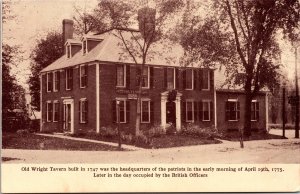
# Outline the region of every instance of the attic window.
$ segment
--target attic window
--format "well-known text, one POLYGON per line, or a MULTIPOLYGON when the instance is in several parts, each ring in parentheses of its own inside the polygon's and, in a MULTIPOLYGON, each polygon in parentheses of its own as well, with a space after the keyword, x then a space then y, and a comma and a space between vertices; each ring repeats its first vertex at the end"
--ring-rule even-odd
POLYGON ((83 54, 86 54, 87 52, 87 41, 85 39, 83 42, 83 48, 82 46, 83 50, 83 54))
POLYGON ((69 44, 66 48, 67 58, 70 58, 71 56, 71 46, 69 44))

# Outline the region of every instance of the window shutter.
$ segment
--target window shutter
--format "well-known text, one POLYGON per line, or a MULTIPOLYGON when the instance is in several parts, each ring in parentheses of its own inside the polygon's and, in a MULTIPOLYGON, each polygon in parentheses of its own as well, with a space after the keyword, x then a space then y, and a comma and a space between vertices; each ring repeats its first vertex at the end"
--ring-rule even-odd
POLYGON ((199 121, 203 121, 203 103, 201 100, 199 103, 199 121))
POLYGON ((202 90, 203 86, 203 69, 200 69, 199 72, 198 81, 199 79, 199 90, 202 90))
POLYGON ((153 123, 154 123, 154 102, 152 101, 150 101, 150 122, 153 123))
POLYGON ((193 69, 193 75, 194 77, 193 82, 193 86, 194 88, 192 89, 196 90, 198 87, 197 81, 198 79, 198 71, 195 69, 193 69))
POLYGON ((179 75, 178 68, 175 68, 175 88, 173 88, 178 90, 179 88, 179 75))
POLYGON ((126 88, 128 88, 129 90, 130 86, 130 65, 126 65, 126 88))
POLYGON ((85 65, 85 76, 86 74, 85 79, 85 86, 88 87, 88 65, 85 65))
POLYGON ((88 123, 88 117, 89 119, 88 114, 88 101, 85 101, 85 108, 86 112, 85 119, 86 123, 88 123))
POLYGON ((257 102, 257 108, 256 106, 257 110, 257 121, 259 121, 259 111, 260 113, 259 108, 259 102, 257 102))
POLYGON ((150 88, 153 88, 154 85, 153 80, 154 75, 153 68, 154 67, 149 67, 150 75, 150 88))
POLYGON ((118 65, 115 65, 115 86, 117 86, 117 78, 118 80, 117 76, 118 74, 117 73, 117 69, 118 65))
POLYGON ((72 91, 73 87, 73 68, 70 68, 70 88, 72 91))
POLYGON ((60 121, 60 103, 58 101, 57 106, 57 121, 60 121))
POLYGON ((50 91, 53 91, 53 73, 48 74, 50 75, 50 91))
POLYGON ((57 87, 58 92, 60 89, 60 71, 57 71, 57 84, 58 82, 57 87))
POLYGON ((214 119, 214 110, 213 103, 211 100, 210 105, 210 120, 213 121, 214 119))
POLYGON ((181 110, 181 116, 182 122, 185 122, 186 120, 186 102, 184 101, 182 101, 181 110))
POLYGON ((81 67, 79 64, 78 69, 78 83, 79 89, 81 87, 80 80, 83 82, 84 81, 80 79, 82 79, 80 72, 81 72, 81 67))
POLYGON ((198 102, 196 101, 194 101, 194 121, 197 121, 198 119, 198 102))
POLYGON ((237 102, 237 120, 241 119, 240 118, 240 102, 237 102))
POLYGON ((183 70, 182 75, 183 79, 182 77, 182 85, 183 89, 186 89, 186 70, 183 70))
POLYGON ((117 122, 116 107, 116 100, 113 100, 112 103, 112 119, 113 123, 116 123, 117 122))
POLYGON ((228 121, 230 116, 230 110, 229 103, 230 102, 226 101, 225 106, 225 120, 228 121))
POLYGON ((82 101, 79 101, 78 106, 79 104, 78 109, 78 120, 80 124, 81 122, 81 105, 82 101))
POLYGON ((214 70, 210 70, 210 90, 213 90, 214 88, 214 70))
POLYGON ((126 102, 126 123, 129 123, 130 121, 130 102, 128 99, 126 102))
POLYGON ((136 86, 139 87, 139 84, 141 80, 141 68, 140 67, 136 67, 136 86))
POLYGON ((167 89, 167 68, 164 68, 164 88, 167 89))

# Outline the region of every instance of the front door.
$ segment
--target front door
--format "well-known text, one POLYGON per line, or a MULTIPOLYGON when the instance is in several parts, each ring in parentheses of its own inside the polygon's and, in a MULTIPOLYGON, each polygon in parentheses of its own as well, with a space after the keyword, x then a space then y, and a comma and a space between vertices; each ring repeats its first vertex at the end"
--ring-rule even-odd
POLYGON ((176 125, 176 106, 175 102, 167 102, 166 105, 166 122, 168 123, 172 123, 175 127, 176 125))
POLYGON ((63 109, 63 128, 64 132, 66 132, 73 133, 74 131, 73 120, 74 122, 73 111, 74 113, 73 108, 73 101, 71 100, 66 100, 65 102, 64 100, 63 109))

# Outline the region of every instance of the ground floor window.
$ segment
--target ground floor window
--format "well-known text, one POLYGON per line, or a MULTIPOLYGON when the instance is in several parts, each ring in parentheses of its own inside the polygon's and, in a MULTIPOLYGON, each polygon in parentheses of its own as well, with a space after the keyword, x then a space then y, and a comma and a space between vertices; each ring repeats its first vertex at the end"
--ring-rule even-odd
POLYGON ((259 102, 255 101, 257 100, 252 100, 251 105, 251 121, 258 121, 259 119, 259 102))
POLYGON ((119 113, 120 117, 119 119, 120 123, 128 123, 130 118, 130 112, 129 114, 130 108, 130 102, 128 100, 124 99, 116 99, 118 100, 113 100, 112 107, 113 118, 113 122, 117 123, 118 121, 117 116, 118 106, 119 104, 119 113))
POLYGON ((194 101, 186 101, 186 122, 194 122, 194 101))
POLYGON ((202 101, 202 115, 203 113, 202 117, 202 121, 210 121, 211 118, 210 117, 211 108, 210 103, 211 105, 210 101, 202 101))
POLYGON ((87 113, 88 115, 88 103, 87 99, 81 99, 79 102, 79 111, 80 123, 87 123, 88 118, 87 113))
POLYGON ((238 121, 240 117, 240 103, 235 99, 229 99, 226 103, 226 120, 231 121, 238 121))
POLYGON ((144 123, 150 123, 150 100, 141 100, 141 122, 144 123))
POLYGON ((52 121, 53 111, 53 107, 52 102, 47 102, 46 105, 47 121, 47 122, 51 122, 52 121))
POLYGON ((59 102, 58 101, 54 101, 53 104, 53 122, 58 122, 59 120, 59 102))

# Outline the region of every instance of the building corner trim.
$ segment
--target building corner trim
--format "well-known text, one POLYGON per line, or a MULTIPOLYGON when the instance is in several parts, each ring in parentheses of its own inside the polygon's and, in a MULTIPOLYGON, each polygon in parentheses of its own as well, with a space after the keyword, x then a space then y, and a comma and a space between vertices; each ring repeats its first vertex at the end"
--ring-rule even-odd
POLYGON ((100 133, 100 66, 99 68, 100 64, 98 63, 96 63, 96 132, 99 133, 100 133))

